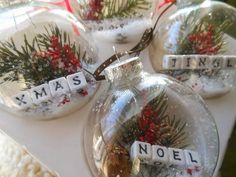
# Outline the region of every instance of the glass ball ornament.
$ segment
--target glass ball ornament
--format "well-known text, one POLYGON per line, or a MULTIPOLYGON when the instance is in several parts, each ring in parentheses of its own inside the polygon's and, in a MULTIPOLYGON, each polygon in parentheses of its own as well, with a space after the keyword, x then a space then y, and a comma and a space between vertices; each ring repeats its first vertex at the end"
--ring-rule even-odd
POLYGON ((0 28, 0 103, 2 108, 21 117, 35 119, 48 119, 60 117, 65 115, 80 108, 87 103, 94 94, 97 89, 97 85, 92 76, 85 72, 95 68, 97 64, 97 54, 96 49, 92 44, 92 39, 86 35, 86 30, 82 24, 70 13, 64 10, 55 8, 51 6, 39 3, 30 3, 28 4, 11 6, 7 9, 3 10, 0 15, 0 23, 3 24, 0 28))
POLYGON ((84 130, 84 148, 88 164, 94 177, 127 177, 131 176, 138 177, 188 176, 190 172, 194 176, 208 177, 212 176, 217 162, 219 151, 219 143, 217 129, 213 118, 204 104, 202 99, 188 87, 168 76, 160 74, 150 74, 143 71, 141 62, 139 58, 132 58, 110 66, 104 71, 109 84, 108 88, 96 103, 92 110, 84 130), (172 148, 176 148, 181 152, 188 150, 197 152, 201 163, 201 167, 195 168, 196 166, 187 167, 178 163, 173 164, 173 160, 166 158, 160 166, 159 160, 155 161, 155 151, 147 150, 152 147, 154 148, 158 145, 165 149, 165 157, 171 154, 172 148), (137 143, 148 143, 143 148, 142 152, 147 151, 146 156, 138 153, 137 149, 137 143))
POLYGON ((104 41, 120 43, 137 42, 140 38, 145 30, 151 27, 153 14, 155 13, 156 8, 157 0, 96 0, 70 0, 72 9, 73 7, 73 13, 85 23, 92 32, 92 33, 96 39, 104 41))
MULTIPOLYGON (((232 57, 230 58, 235 58, 235 51, 232 47, 236 45, 236 35, 235 31, 236 23, 236 10, 231 6, 221 2, 206 0, 194 0, 190 1, 184 0, 177 0, 177 10, 162 23, 156 32, 152 43, 149 48, 150 58, 154 69, 158 72, 168 74, 186 83, 202 96, 205 98, 210 98, 220 96, 228 93, 235 84, 235 59, 232 60, 232 67, 224 66, 225 59, 219 60, 220 68, 215 67, 215 65, 211 65, 213 61, 214 57, 223 58, 232 57), (197 55, 197 57, 207 57, 206 62, 210 63, 209 67, 202 68, 193 66, 189 68, 180 67, 175 69, 163 68, 163 62, 166 55, 183 55, 182 60, 186 62, 186 58, 190 55, 197 55)), ((181 60, 177 58, 177 62, 181 60)))

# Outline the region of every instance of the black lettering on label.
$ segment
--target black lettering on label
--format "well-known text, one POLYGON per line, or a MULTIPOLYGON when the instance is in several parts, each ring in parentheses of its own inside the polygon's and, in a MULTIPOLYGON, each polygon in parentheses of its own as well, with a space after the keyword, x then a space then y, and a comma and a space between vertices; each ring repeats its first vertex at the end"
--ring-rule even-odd
POLYGON ((56 83, 55 87, 55 91, 57 91, 59 89, 63 89, 63 87, 59 81, 56 81, 55 85, 56 83))
POLYGON ((191 153, 189 151, 189 154, 191 162, 196 163, 198 163, 197 160, 194 160, 191 153))
POLYGON ((160 148, 158 148, 157 151, 157 155, 160 157, 164 157, 165 153, 164 155, 164 150, 160 148))
POLYGON ((181 161, 179 154, 179 151, 177 151, 173 150, 173 154, 174 160, 177 160, 181 161))
POLYGON ((19 101, 18 105, 21 106, 23 104, 27 104, 26 100, 25 102, 24 99, 25 95, 23 93, 19 99, 19 97, 15 97, 17 98, 15 99, 19 101))
POLYGON ((147 144, 144 145, 144 148, 142 144, 139 144, 139 153, 142 154, 143 154, 143 151, 146 155, 148 153, 147 150, 147 144))
POLYGON ((74 76, 72 80, 74 81, 73 84, 76 85, 80 85, 81 83, 81 79, 80 81, 79 76, 74 76))
POLYGON ((189 56, 187 59, 187 63, 186 67, 190 67, 191 58, 189 56))
POLYGON ((172 58, 173 63, 172 66, 174 69, 176 66, 177 59, 176 58, 172 58))
POLYGON ((234 66, 231 64, 231 60, 229 58, 227 61, 227 67, 231 68, 232 67, 234 66))
POLYGON ((47 96, 47 93, 44 87, 43 89, 42 87, 41 92, 36 91, 34 90, 35 95, 36 99, 39 99, 39 97, 47 96))
POLYGON ((199 67, 204 66, 206 66, 206 60, 208 59, 204 58, 199 58, 199 67))
POLYGON ((215 68, 220 66, 220 60, 218 59, 214 59, 213 62, 213 67, 215 67, 215 68))

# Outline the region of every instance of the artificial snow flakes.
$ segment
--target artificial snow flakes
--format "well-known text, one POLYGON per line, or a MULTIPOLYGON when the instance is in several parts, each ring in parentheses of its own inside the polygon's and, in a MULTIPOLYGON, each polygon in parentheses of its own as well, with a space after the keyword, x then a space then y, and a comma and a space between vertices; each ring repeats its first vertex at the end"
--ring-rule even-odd
POLYGON ((100 40, 105 40, 111 42, 122 43, 133 42, 139 40, 145 30, 151 27, 153 14, 155 13, 157 0, 89 0, 85 1, 81 0, 75 0, 70 2, 73 9, 73 13, 83 20, 86 25, 90 28, 94 37, 100 40))
POLYGON ((0 27, 0 31, 2 35, 0 35, 0 99, 1 107, 24 118, 28 117, 32 119, 47 119, 60 117, 82 107, 92 97, 96 90, 97 85, 93 78, 87 71, 95 68, 97 63, 97 55, 96 50, 92 45, 91 38, 86 35, 85 27, 70 13, 61 9, 57 9, 49 6, 45 7, 45 4, 35 3, 24 5, 16 6, 5 11, 0 14, 0 20, 1 24, 7 24, 0 27))
POLYGON ((159 26, 155 35, 149 51, 152 64, 154 69, 158 72, 168 74, 183 82, 184 82, 205 98, 217 97, 228 93, 235 84, 235 61, 235 51, 233 47, 236 43, 236 35, 235 31, 236 23, 236 9, 224 3, 216 1, 204 0, 195 1, 177 0, 177 10, 161 24, 159 26), (202 87, 195 87, 196 84, 202 87))
POLYGON ((203 177, 207 177, 211 176, 215 168, 217 161, 219 144, 217 132, 213 118, 202 101, 202 99, 189 88, 173 79, 165 75, 144 73, 143 68, 140 58, 136 57, 115 63, 105 69, 105 75, 109 84, 108 88, 97 102, 91 112, 85 129, 84 138, 86 157, 91 170, 94 177, 115 177, 119 176, 124 177, 152 177, 175 176, 179 174, 185 174, 186 171, 190 171, 195 175, 203 177))

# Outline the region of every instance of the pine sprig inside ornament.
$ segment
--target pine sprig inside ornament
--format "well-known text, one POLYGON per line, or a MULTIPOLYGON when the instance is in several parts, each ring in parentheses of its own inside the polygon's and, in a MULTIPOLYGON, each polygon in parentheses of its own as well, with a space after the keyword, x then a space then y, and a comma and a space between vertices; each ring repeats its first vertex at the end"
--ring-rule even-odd
POLYGON ((104 7, 106 7, 102 9, 103 14, 103 18, 122 17, 140 16, 140 11, 149 10, 147 9, 151 8, 151 1, 147 0, 122 0, 116 1, 118 0, 104 0, 104 7), (111 3, 110 1, 111 1, 113 2, 111 3), (109 5, 110 4, 112 5, 109 5))
POLYGON ((75 42, 71 42, 69 34, 61 30, 55 25, 45 26, 45 33, 37 34, 32 40, 32 42, 28 41, 26 33, 24 36, 24 43, 19 47, 17 47, 13 38, 9 41, 0 43, 0 64, 1 66, 0 77, 4 76, 4 81, 20 81, 23 79, 29 89, 32 86, 39 85, 54 79, 68 75, 76 72, 80 70, 81 66, 80 59, 86 55, 81 56, 80 49, 77 48, 75 42), (6 74, 13 70, 15 72, 11 74, 6 74))
MULTIPOLYGON (((186 18, 182 17, 184 22, 181 33, 183 34, 183 38, 179 39, 179 44, 181 45, 178 45, 176 51, 173 51, 173 54, 200 54, 213 55, 221 53, 225 52, 224 51, 224 49, 225 41, 223 36, 224 34, 222 29, 226 29, 231 25, 226 22, 227 23, 221 23, 221 24, 217 26, 214 24, 210 23, 213 14, 204 16, 204 17, 200 19, 195 19, 198 18, 198 14, 194 12, 189 14, 186 18), (185 36, 186 32, 187 30, 187 36, 185 36)), ((172 48, 169 50, 173 50, 172 48)))
MULTIPOLYGON (((140 113, 134 116, 129 120, 121 125, 122 129, 115 138, 114 140, 106 145, 107 153, 105 157, 103 162, 105 167, 104 172, 110 175, 104 175, 107 176, 116 177, 117 174, 127 177, 134 173, 135 161, 131 161, 129 154, 129 150, 134 141, 139 141, 146 142, 155 145, 157 144, 161 146, 181 148, 187 147, 188 143, 187 136, 185 131, 186 123, 182 120, 178 119, 174 116, 175 117, 171 117, 167 114, 168 102, 168 98, 164 90, 159 93, 159 95, 152 100, 147 103, 144 107, 140 113), (122 169, 122 173, 116 170, 118 169, 122 169)), ((146 175, 152 177, 157 176, 164 169, 154 165, 148 165, 143 163, 140 165, 141 173, 136 174, 133 176, 141 177, 146 175)))
POLYGON ((123 131, 122 131, 120 136, 118 140, 121 144, 127 146, 131 146, 134 141, 139 141, 146 142, 152 144, 157 144, 168 147, 174 147, 183 148, 187 146, 186 139, 186 135, 184 131, 185 123, 178 120, 175 116, 170 118, 166 113, 168 106, 168 99, 164 91, 162 91, 159 96, 149 102, 143 109, 141 113, 133 117, 122 126, 123 131))
POLYGON ((81 9, 85 9, 87 8, 88 10, 84 12, 78 12, 83 19, 88 20, 100 20, 107 19, 115 17, 125 17, 140 16, 142 11, 144 11, 150 9, 152 4, 151 1, 147 0, 90 0, 89 4, 88 2, 88 7, 84 8, 85 5, 81 4, 81 9))
MULTIPOLYGON (((187 16, 179 17, 178 21, 179 19, 183 23, 180 32, 179 30, 180 36, 179 34, 178 44, 174 46, 172 44, 168 44, 167 47, 171 54, 178 55, 217 55, 222 54, 225 52, 224 48, 226 44, 223 31, 230 27, 232 24, 228 21, 218 24, 218 22, 213 23, 212 22, 214 18, 214 11, 212 14, 208 14, 202 17, 199 17, 199 13, 193 11, 187 16)), ((163 71, 163 72, 171 75, 181 81, 186 81, 190 78, 186 78, 185 76, 192 72, 198 75, 198 77, 205 76, 215 76, 221 71, 218 69, 202 69, 193 71, 188 69, 183 69, 179 71, 163 71)))

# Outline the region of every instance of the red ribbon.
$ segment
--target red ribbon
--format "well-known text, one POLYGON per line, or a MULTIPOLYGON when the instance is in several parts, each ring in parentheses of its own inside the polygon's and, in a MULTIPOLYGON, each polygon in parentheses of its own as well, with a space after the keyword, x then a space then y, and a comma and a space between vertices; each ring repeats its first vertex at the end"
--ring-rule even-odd
POLYGON ((73 13, 72 7, 71 6, 69 0, 64 0, 60 2, 51 2, 51 4, 52 4, 63 7, 65 6, 68 11, 72 13, 73 13))
POLYGON ((69 12, 73 13, 72 7, 71 6, 69 0, 64 0, 65 2, 66 7, 69 12))
POLYGON ((164 0, 164 2, 162 2, 162 3, 158 5, 158 9, 159 9, 166 5, 170 3, 174 3, 176 1, 174 0, 164 0))
MULTIPOLYGON (((51 4, 63 7, 66 7, 67 11, 71 13, 73 13, 73 10, 70 4, 70 0, 62 0, 64 1, 56 2, 51 2, 51 4)), ((73 22, 72 27, 74 31, 77 35, 80 35, 80 33, 78 29, 74 23, 73 22)))

